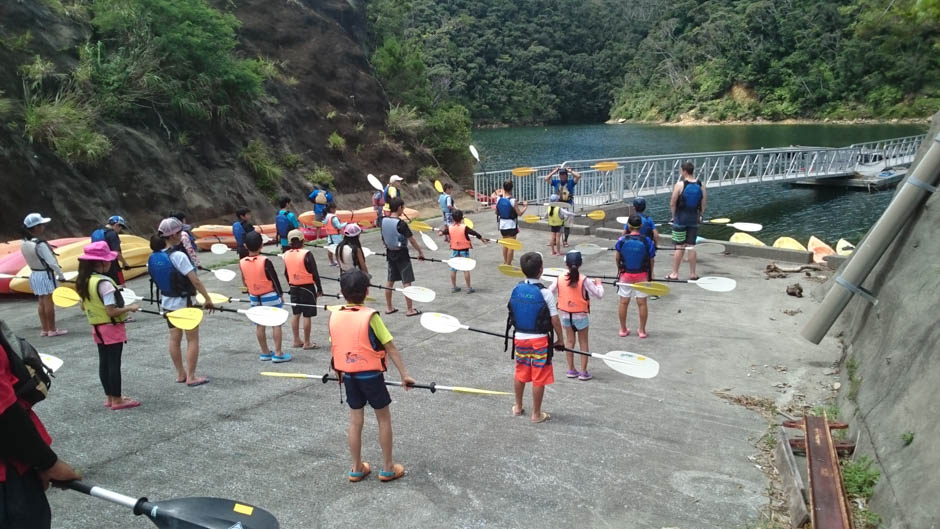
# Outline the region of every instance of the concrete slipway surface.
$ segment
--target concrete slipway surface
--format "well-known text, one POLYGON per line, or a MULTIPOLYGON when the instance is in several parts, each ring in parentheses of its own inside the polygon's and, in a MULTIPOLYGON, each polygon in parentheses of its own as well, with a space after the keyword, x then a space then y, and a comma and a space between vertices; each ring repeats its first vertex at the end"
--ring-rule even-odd
MULTIPOLYGON (((755 412, 717 397, 715 391, 771 398, 783 405, 795 394, 820 400, 834 379, 822 375, 840 356, 836 340, 829 338, 818 348, 799 339, 798 330, 815 303, 784 294, 791 280, 766 280, 762 272, 767 260, 717 255, 701 257, 699 275, 726 275, 738 280, 738 289, 730 294, 711 293, 691 285, 673 284, 673 294, 652 302, 648 340, 636 338, 636 308, 631 307, 629 338, 617 337, 616 294, 610 285, 603 300, 592 302, 591 350, 626 350, 645 354, 661 362, 660 376, 648 381, 626 377, 592 361, 593 381, 566 380, 563 354, 555 357, 556 383, 547 390, 544 406, 553 419, 538 426, 511 414, 512 397, 484 397, 391 388, 396 460, 407 466, 407 477, 385 485, 374 474, 358 485, 346 482, 349 463, 345 434, 349 415, 334 383, 261 377, 262 370, 323 374, 328 366, 328 349, 293 351, 295 361, 279 365, 258 362, 253 326, 236 314, 209 314, 202 325, 199 373, 211 378, 210 384, 192 389, 176 383, 166 347, 167 325, 157 317, 141 313, 130 326, 123 367, 124 393, 143 401, 140 408, 113 412, 105 408, 97 373, 97 355, 86 320, 77 309, 58 309, 59 327, 71 330, 64 338, 40 338, 34 303, 30 298, 0 303, 0 317, 44 351, 65 359, 48 400, 37 406, 61 457, 81 470, 87 480, 127 494, 157 500, 188 496, 226 497, 262 506, 275 514, 284 528, 381 527, 610 528, 740 528, 756 526, 767 506, 768 478, 749 457, 756 456, 768 422, 755 412)), ((411 373, 419 381, 511 391, 512 363, 500 339, 467 331, 442 336, 421 328, 418 319, 404 317, 404 300, 396 294, 397 314, 384 317, 411 373)), ((438 298, 420 309, 450 313, 473 326, 498 332, 504 329, 508 294, 516 280, 497 273, 501 247, 477 245, 471 255, 479 261, 473 276, 476 294, 451 293, 446 264, 416 263, 417 284, 437 290, 438 298)), ((149 528, 152 523, 117 506, 70 492, 50 491, 55 528, 149 528)), ((375 418, 368 412, 364 436, 364 459, 381 466, 375 418)), ((613 275, 612 252, 586 258, 584 272, 613 275)), ((527 250, 546 250, 547 232, 524 229, 520 237, 527 250)), ((239 296, 238 280, 226 285, 203 273, 210 291, 239 296)), ((496 235, 491 213, 472 216, 484 234, 496 235)), ((314 319, 315 341, 326 345, 326 317, 314 319)), ((376 278, 385 278, 384 258, 372 257, 369 265, 376 278)), ((337 275, 320 249, 315 250, 323 275, 337 275)), ((377 232, 362 235, 364 246, 382 248, 377 232)), ((145 278, 128 285, 139 293, 149 291, 145 278)), ((669 253, 663 251, 656 270, 665 275, 669 253)), ((610 240, 572 236, 572 244, 610 240)), ((547 266, 562 266, 561 258, 546 256, 547 266)), ((202 254, 207 263, 232 257, 202 254)), ((326 292, 338 292, 338 284, 325 280, 326 292)), ((448 257, 443 249, 427 255, 448 257)))

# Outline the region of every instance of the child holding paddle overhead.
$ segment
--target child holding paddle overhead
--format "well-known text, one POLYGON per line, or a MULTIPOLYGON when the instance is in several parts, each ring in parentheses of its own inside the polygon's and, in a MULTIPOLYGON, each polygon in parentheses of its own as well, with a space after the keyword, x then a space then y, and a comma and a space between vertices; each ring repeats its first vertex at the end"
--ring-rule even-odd
POLYGON ((351 411, 348 433, 348 445, 353 464, 347 475, 350 482, 360 482, 371 472, 371 466, 361 458, 362 432, 364 421, 364 408, 367 403, 373 408, 378 423, 380 444, 383 456, 383 466, 379 474, 380 481, 389 482, 404 476, 405 467, 393 461, 393 436, 390 409, 391 398, 385 384, 386 358, 390 358, 398 370, 405 390, 416 381, 408 375, 403 360, 378 312, 363 305, 369 286, 369 278, 363 271, 352 270, 340 277, 341 293, 347 301, 346 306, 329 314, 329 328, 332 354, 331 367, 336 372, 341 384, 345 385, 346 399, 351 411))
MULTIPOLYGON (((498 227, 503 238, 508 239, 515 239, 519 232, 518 225, 518 216, 524 214, 528 206, 527 202, 517 203, 516 199, 512 197, 512 193, 514 185, 512 181, 507 180, 503 185, 503 195, 497 199, 495 208, 498 221, 498 227)), ((506 246, 502 248, 504 264, 511 266, 514 254, 514 251, 506 246)))
POLYGON ((97 345, 99 356, 99 377, 107 399, 104 405, 112 410, 119 410, 140 406, 141 402, 122 395, 121 360, 123 346, 127 339, 125 324, 127 314, 139 310, 141 306, 136 303, 125 305, 114 279, 107 275, 113 263, 118 257, 118 253, 110 249, 108 242, 102 240, 83 247, 83 254, 78 257, 79 265, 78 275, 76 279, 76 289, 82 301, 82 308, 93 330, 93 339, 97 345))
MULTIPOLYGON (((649 270, 650 262, 655 256, 655 248, 650 238, 639 234, 642 221, 638 215, 631 215, 628 219, 629 234, 620 238, 615 245, 615 261, 617 265, 619 277, 619 282, 630 284, 645 282, 649 280, 649 270)), ((617 292, 620 297, 618 314, 620 323, 619 337, 629 336, 630 332, 626 322, 630 299, 636 297, 639 315, 638 336, 642 339, 647 338, 646 326, 648 314, 648 295, 629 286, 620 285, 617 292)))
MULTIPOLYGON (((442 229, 442 233, 446 234, 452 251, 451 257, 462 257, 469 258, 472 245, 470 240, 470 236, 475 236, 485 244, 489 243, 487 239, 463 223, 464 216, 461 210, 457 209, 452 212, 452 223, 446 226, 442 229)), ((459 292, 461 288, 457 286, 456 282, 457 270, 451 266, 450 273, 453 293, 459 292)), ((464 277, 468 294, 476 292, 471 286, 470 271, 464 271, 464 277)))
POLYGON ((543 271, 542 257, 539 253, 529 252, 520 257, 520 267, 527 278, 513 289, 508 303, 509 315, 507 319, 507 340, 512 327, 513 352, 512 356, 515 360, 514 387, 515 403, 511 411, 515 417, 524 414, 523 399, 526 384, 532 382, 532 422, 540 423, 550 419, 550 415, 541 409, 545 386, 554 383, 552 360, 554 346, 562 346, 562 333, 555 296, 539 282, 543 271))
MULTIPOLYGON (((279 282, 273 263, 268 259, 260 254, 263 241, 260 234, 253 232, 246 235, 245 244, 249 252, 248 256, 240 260, 239 265, 242 275, 243 282, 248 289, 250 306, 269 306, 281 308, 283 304, 282 300, 283 290, 279 282)), ((256 335, 261 351, 258 360, 279 363, 291 361, 293 356, 289 353, 282 353, 282 331, 279 325, 273 328, 274 351, 268 349, 266 337, 266 326, 256 325, 256 335)))
MULTIPOLYGON (((590 306, 589 296, 602 299, 605 291, 599 279, 591 280, 578 271, 583 262, 581 253, 575 249, 567 253, 565 259, 568 272, 560 276, 549 286, 549 291, 558 296, 558 311, 561 325, 565 332, 565 346, 570 349, 575 347, 576 338, 582 351, 589 351, 588 334, 590 306)), ((574 353, 566 352, 567 368, 566 377, 586 381, 593 378, 587 368, 589 357, 581 355, 581 371, 574 368, 574 353)))
MULTIPOLYGON (((323 291, 321 281, 313 254, 308 250, 304 249, 304 236, 301 231, 294 229, 288 235, 291 245, 290 249, 282 255, 285 266, 285 274, 290 290, 290 297, 291 303, 307 305, 315 305, 318 294, 322 296, 323 291)), ((311 318, 316 315, 316 306, 301 306, 293 305, 291 325, 293 340, 293 347, 308 350, 317 349, 318 345, 310 341, 311 329, 311 318), (304 338, 302 343, 299 338, 300 317, 303 317, 304 331, 304 338)))

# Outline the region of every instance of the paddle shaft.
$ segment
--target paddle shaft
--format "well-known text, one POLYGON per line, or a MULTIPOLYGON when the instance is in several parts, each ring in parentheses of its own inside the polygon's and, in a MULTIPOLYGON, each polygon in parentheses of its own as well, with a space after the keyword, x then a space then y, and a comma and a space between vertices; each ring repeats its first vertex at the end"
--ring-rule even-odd
MULTIPOLYGON (((431 382, 430 384, 411 384, 406 386, 410 388, 426 389, 433 393, 437 392, 437 386, 435 382, 431 382)), ((339 381, 339 377, 329 376, 329 374, 324 374, 321 379, 324 384, 330 381, 339 381)), ((398 381, 384 381, 385 385, 394 386, 405 387, 406 385, 398 381)))
MULTIPOLYGON (((596 353, 585 352, 558 345, 551 345, 556 350, 560 350, 591 357, 601 357, 603 356, 596 353)), ((474 332, 502 338, 511 338, 511 336, 495 332, 488 331, 463 325, 460 326, 463 328, 474 332)))
POLYGON ((114 503, 132 509, 135 515, 140 515, 149 512, 155 506, 144 497, 138 499, 115 492, 80 481, 71 481, 69 482, 56 482, 57 485, 100 499, 114 503))
MULTIPOLYGON (((386 287, 384 286, 372 284, 370 282, 369 286, 375 288, 377 288, 385 290, 402 290, 402 289, 386 287)), ((325 279, 339 282, 340 280, 339 278, 335 278, 323 276, 321 276, 321 279, 325 279)), ((383 254, 375 254, 378 255, 385 255, 383 254)))
MULTIPOLYGON (((422 261, 433 262, 440 262, 442 263, 446 261, 438 259, 425 257, 423 258, 409 255, 410 259, 422 261)), ((373 255, 384 256, 388 255, 385 253, 379 253, 377 252, 373 255)), ((380 288, 386 288, 384 287, 377 287, 380 288)), ((374 286, 376 285, 371 285, 374 286)))

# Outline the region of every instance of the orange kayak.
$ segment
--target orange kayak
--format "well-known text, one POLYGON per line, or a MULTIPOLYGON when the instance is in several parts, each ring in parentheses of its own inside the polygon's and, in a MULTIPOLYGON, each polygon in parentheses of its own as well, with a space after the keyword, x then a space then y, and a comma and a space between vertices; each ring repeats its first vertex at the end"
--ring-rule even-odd
MULTIPOLYGON (((373 227, 376 216, 373 207, 368 207, 355 210, 337 210, 336 213, 342 223, 356 222, 362 227, 373 227)), ((310 226, 315 222, 315 215, 313 211, 306 211, 298 216, 301 223, 310 226)), ((414 219, 418 217, 419 211, 412 208, 405 207, 404 212, 407 217, 414 219)))
MULTIPOLYGON (((4 255, 0 254, 0 273, 14 275, 18 274, 26 265, 25 259, 19 251, 22 240, 18 241, 11 241, 0 246, 7 248, 15 244, 15 251, 4 255)), ((64 238, 49 241, 50 245, 55 249, 63 247, 79 241, 89 241, 89 238, 64 238)), ((0 279, 0 294, 5 294, 16 293, 11 290, 11 284, 12 278, 0 279)))
MULTIPOLYGON (((198 238, 220 236, 224 237, 233 235, 232 225, 202 225, 192 229, 193 234, 198 238)), ((274 224, 266 224, 262 225, 255 225, 255 231, 269 236, 274 237, 276 232, 276 228, 274 224)))

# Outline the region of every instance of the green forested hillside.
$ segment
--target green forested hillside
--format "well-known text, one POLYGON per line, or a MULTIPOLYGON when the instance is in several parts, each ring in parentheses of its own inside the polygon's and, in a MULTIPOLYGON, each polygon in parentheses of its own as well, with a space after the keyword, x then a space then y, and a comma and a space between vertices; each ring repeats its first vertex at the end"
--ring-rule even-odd
MULTIPOLYGON (((449 101, 466 107, 477 124, 598 121, 609 117, 646 120, 677 119, 682 115, 707 119, 822 117, 923 117, 939 106, 940 0, 592 0, 580 2, 562 0, 373 0, 368 3, 374 50, 392 43, 411 51, 414 62, 421 64, 422 102, 449 101)), ((388 77, 377 62, 380 77, 388 77)))

